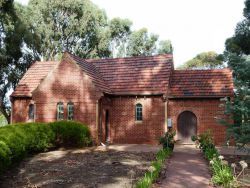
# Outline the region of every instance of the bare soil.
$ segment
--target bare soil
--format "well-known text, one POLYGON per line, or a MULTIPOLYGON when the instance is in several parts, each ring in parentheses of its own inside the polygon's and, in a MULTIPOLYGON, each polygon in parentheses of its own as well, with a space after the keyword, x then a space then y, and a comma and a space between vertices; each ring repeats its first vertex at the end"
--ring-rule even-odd
POLYGON ((86 188, 95 187, 127 187, 125 188, 131 187, 138 179, 142 177, 151 164, 151 161, 155 159, 155 152, 140 152, 107 150, 82 149, 78 150, 60 150, 43 153, 27 158, 16 167, 5 173, 0 179, 0 188, 37 187, 55 188, 60 187, 88 187, 86 188))

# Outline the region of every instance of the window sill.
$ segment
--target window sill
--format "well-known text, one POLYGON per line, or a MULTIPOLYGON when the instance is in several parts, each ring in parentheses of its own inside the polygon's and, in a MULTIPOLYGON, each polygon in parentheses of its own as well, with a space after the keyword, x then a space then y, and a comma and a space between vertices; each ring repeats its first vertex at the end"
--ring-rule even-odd
POLYGON ((142 119, 141 121, 135 121, 135 124, 142 124, 143 123, 142 119))

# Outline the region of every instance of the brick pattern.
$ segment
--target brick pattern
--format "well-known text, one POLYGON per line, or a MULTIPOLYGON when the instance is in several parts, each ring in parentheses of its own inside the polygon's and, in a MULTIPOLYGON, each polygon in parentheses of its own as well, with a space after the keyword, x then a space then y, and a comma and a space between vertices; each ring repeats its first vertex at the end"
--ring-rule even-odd
POLYGON ((137 98, 132 96, 130 97, 116 97, 111 99, 110 114, 110 134, 112 143, 140 143, 157 144, 159 138, 164 132, 164 103, 161 97, 155 97, 137 98), (143 119, 140 123, 135 121, 135 105, 138 103, 142 104, 143 108, 143 119))
POLYGON ((219 108, 220 100, 217 98, 203 98, 181 99, 181 97, 186 97, 183 89, 188 88, 194 93, 196 97, 207 92, 209 96, 215 97, 218 95, 231 96, 233 91, 231 71, 227 70, 201 71, 174 71, 172 65, 172 55, 161 55, 153 57, 140 57, 92 60, 83 60, 66 53, 62 61, 52 64, 48 62, 44 64, 44 69, 41 63, 35 63, 25 75, 12 95, 12 105, 13 109, 12 122, 28 122, 28 107, 30 103, 35 103, 35 122, 47 122, 56 121, 57 107, 57 102, 63 102, 64 106, 64 118, 67 119, 67 102, 73 102, 74 106, 74 120, 79 121, 89 126, 92 135, 95 141, 100 141, 105 142, 105 137, 106 133, 105 124, 106 118, 105 114, 107 109, 109 112, 109 129, 108 133, 111 143, 144 143, 157 144, 159 137, 164 133, 165 115, 165 103, 163 100, 163 94, 169 94, 168 90, 171 74, 174 72, 171 83, 171 92, 176 92, 176 98, 169 99, 168 104, 168 118, 172 119, 175 130, 177 126, 177 120, 180 113, 187 110, 192 112, 197 116, 198 128, 198 134, 208 129, 212 130, 214 134, 216 144, 220 144, 224 142, 225 136, 225 128, 217 123, 215 117, 219 117, 223 115, 223 109, 219 108), (143 122, 135 122, 135 105, 140 102, 143 107, 143 122), (152 94, 144 97, 138 97, 147 93, 152 94), (25 89, 22 85, 22 82, 26 84, 25 89), (137 92, 140 94, 136 98, 137 92))
POLYGON ((85 60, 71 54, 66 54, 63 56, 68 56, 77 63, 84 72, 86 74, 90 77, 93 82, 94 85, 103 92, 107 93, 111 93, 111 91, 108 85, 104 80, 103 77, 94 65, 95 64, 90 63, 85 60))
POLYGON ((25 97, 27 98, 17 98, 13 101, 12 102, 12 123, 22 122, 26 122, 30 121, 28 119, 28 115, 29 105, 31 102, 31 98, 25 97))
MULTIPOLYGON (((96 101, 100 98, 99 94, 102 95, 96 89, 88 75, 84 74, 75 62, 62 61, 47 77, 39 86, 33 93, 33 100, 35 104, 35 122, 49 122, 56 121, 57 115, 57 102, 63 102, 64 106, 64 118, 67 119, 67 102, 73 102, 74 106, 74 119, 88 125, 94 138, 98 137, 97 136, 96 115, 96 101)), ((13 115, 13 122, 24 122, 28 120, 25 118, 20 118, 15 114, 21 114, 28 116, 28 110, 22 110, 28 108, 28 101, 25 103, 21 100, 14 98, 13 107, 14 114, 13 115)))
POLYGON ((182 112, 186 111, 190 111, 194 113, 196 115, 197 119, 197 134, 199 134, 209 129, 212 131, 215 141, 215 145, 225 144, 226 132, 226 127, 218 123, 218 119, 216 118, 220 118, 223 117, 224 109, 219 106, 222 102, 218 99, 173 99, 168 102, 168 117, 172 119, 173 124, 173 128, 178 132, 177 127, 177 123, 178 117, 182 112))

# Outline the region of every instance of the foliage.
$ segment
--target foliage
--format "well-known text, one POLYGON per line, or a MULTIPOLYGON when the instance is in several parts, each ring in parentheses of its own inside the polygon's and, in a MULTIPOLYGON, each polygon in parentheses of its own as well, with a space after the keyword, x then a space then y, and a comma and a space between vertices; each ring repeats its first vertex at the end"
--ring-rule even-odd
POLYGON ((132 32, 128 39, 127 51, 127 55, 130 56, 146 56, 154 54, 156 51, 156 42, 158 39, 158 35, 153 34, 149 34, 146 28, 145 28, 140 29, 140 30, 132 32))
POLYGON ((7 121, 5 117, 3 117, 5 116, 0 113, 0 127, 6 125, 7 125, 8 122, 7 121))
POLYGON ((218 150, 216 149, 214 144, 213 143, 213 138, 211 132, 209 130, 205 132, 197 136, 198 137, 193 136, 192 139, 194 141, 198 141, 199 143, 199 147, 203 152, 206 158, 210 161, 210 165, 212 172, 212 182, 216 185, 222 186, 225 187, 229 187, 234 184, 235 180, 231 169, 228 165, 227 161, 223 160, 223 156, 219 156, 218 150))
POLYGON ((27 16, 32 17, 29 21, 28 27, 35 32, 39 42, 37 52, 46 60, 53 60, 64 51, 68 51, 82 57, 105 57, 109 56, 109 52, 108 45, 104 45, 100 43, 106 41, 101 39, 103 37, 101 30, 107 25, 106 14, 89 0, 64 0, 66 1, 56 0, 52 1, 48 0, 41 1, 37 0, 30 0, 27 9, 27 16))
POLYGON ((130 20, 126 19, 117 18, 113 18, 109 23, 109 31, 111 42, 111 46, 112 56, 115 57, 122 57, 126 56, 126 43, 132 31, 131 30, 132 23, 130 20))
POLYGON ((223 66, 223 60, 222 56, 217 54, 216 52, 210 51, 208 52, 204 52, 197 55, 197 56, 190 60, 185 63, 178 68, 180 69, 207 69, 222 68, 223 66))
POLYGON ((26 123, 16 124, 5 126, 0 128, 0 172, 2 172, 8 168, 13 164, 21 160, 28 154, 35 153, 46 150, 52 147, 57 146, 59 142, 60 145, 85 146, 90 143, 90 136, 89 131, 87 127, 79 123, 75 122, 57 122, 48 124, 44 123, 26 123), (69 133, 66 133, 65 129, 69 130, 69 133))
POLYGON ((245 4, 244 13, 243 12, 244 19, 240 22, 238 23, 236 27, 234 36, 232 37, 227 39, 225 45, 226 43, 226 51, 237 54, 237 55, 246 54, 250 54, 250 13, 250 0, 245 0, 245 4))
POLYGON ((232 187, 231 185, 233 184, 234 178, 231 168, 229 167, 227 163, 223 163, 223 160, 216 157, 216 158, 212 160, 211 165, 211 169, 213 174, 212 181, 215 185, 222 185, 224 187, 232 187))
POLYGON ((233 70, 234 83, 235 91, 235 96, 233 100, 226 99, 225 114, 230 115, 233 121, 229 122, 225 120, 221 120, 221 123, 228 126, 227 132, 229 138, 233 138, 238 146, 243 147, 250 142, 250 87, 250 55, 250 20, 250 0, 246 0, 245 3, 244 15, 244 19, 237 25, 234 36, 226 40, 226 49, 224 53, 224 57, 227 62, 229 67, 233 70))
POLYGON ((173 52, 173 48, 170 40, 163 40, 159 42, 159 46, 157 50, 157 53, 160 54, 172 54, 173 52))
POLYGON ((160 137, 159 142, 159 143, 163 145, 163 148, 168 149, 166 148, 171 148, 169 149, 173 150, 175 141, 174 138, 175 134, 176 136, 176 131, 169 130, 169 131, 164 134, 164 136, 160 137))
POLYGON ((83 126, 81 123, 69 121, 57 121, 59 122, 54 122, 49 124, 56 135, 56 144, 67 146, 87 146, 91 144, 90 136, 90 132, 87 126, 83 126))
POLYGON ((29 42, 26 40, 28 31, 25 24, 22 19, 23 13, 23 8, 21 5, 17 4, 14 5, 12 0, 8 0, 6 1, 1 1, 0 6, 0 68, 0 112, 4 115, 8 122, 10 122, 10 109, 9 100, 6 94, 10 89, 15 87, 21 77, 23 72, 27 70, 31 63, 31 59, 36 60, 36 57, 31 54, 26 52, 23 47, 29 47, 29 42))
POLYGON ((215 147, 213 141, 213 137, 211 131, 212 130, 208 130, 202 133, 203 134, 198 135, 198 140, 200 144, 199 148, 203 150, 204 153, 208 148, 213 148, 215 147))
POLYGON ((171 154, 172 152, 173 151, 168 148, 166 149, 161 149, 161 150, 157 152, 156 157, 156 161, 153 161, 151 167, 150 166, 149 171, 146 172, 143 178, 138 181, 136 185, 136 188, 147 188, 151 187, 151 186, 156 179, 158 178, 162 168, 167 157, 168 158, 171 154))

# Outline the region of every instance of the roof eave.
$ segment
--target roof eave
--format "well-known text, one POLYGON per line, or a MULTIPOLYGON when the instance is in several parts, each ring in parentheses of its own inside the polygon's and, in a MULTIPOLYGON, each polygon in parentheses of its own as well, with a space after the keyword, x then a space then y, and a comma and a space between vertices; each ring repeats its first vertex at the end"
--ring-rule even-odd
POLYGON ((169 99, 187 99, 191 98, 189 99, 196 98, 198 99, 199 98, 205 99, 206 98, 221 98, 228 97, 232 97, 232 95, 215 95, 211 96, 168 96, 169 99))

